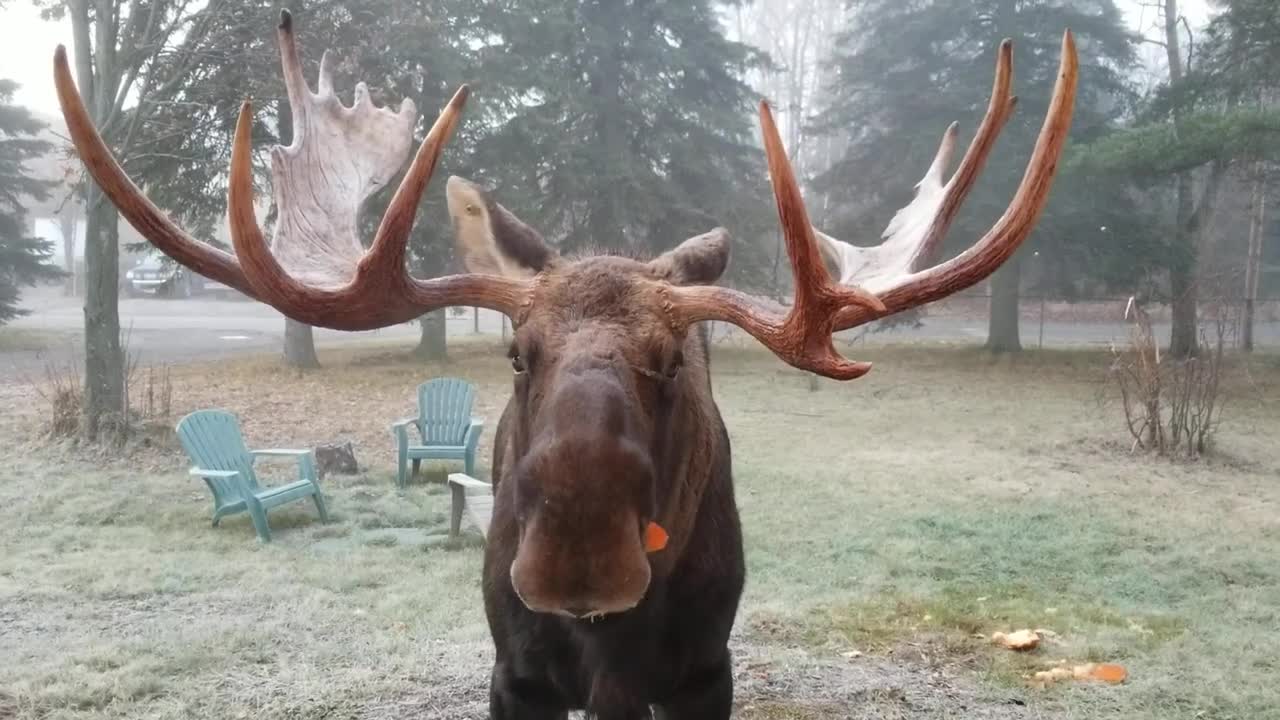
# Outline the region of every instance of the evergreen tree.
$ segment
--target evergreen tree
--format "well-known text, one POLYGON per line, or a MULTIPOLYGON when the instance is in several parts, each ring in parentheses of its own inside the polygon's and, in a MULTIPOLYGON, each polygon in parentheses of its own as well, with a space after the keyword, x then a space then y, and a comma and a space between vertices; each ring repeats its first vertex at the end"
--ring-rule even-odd
MULTIPOLYGON (((146 128, 154 134, 153 151, 133 167, 155 187, 150 196, 200 237, 209 241, 225 210, 227 166, 239 103, 248 95, 255 100, 254 146, 258 149, 259 197, 265 202, 270 196, 267 147, 291 141, 289 108, 282 78, 275 29, 280 7, 274 3, 256 2, 231 5, 211 19, 221 61, 200 68, 188 83, 178 86, 151 114, 146 128)), ((460 83, 486 88, 492 85, 477 73, 471 42, 481 33, 474 10, 461 3, 406 3, 389 0, 369 0, 358 5, 333 1, 301 2, 286 2, 295 18, 305 75, 314 88, 321 52, 330 51, 336 91, 343 102, 350 104, 355 83, 365 81, 375 103, 397 106, 404 97, 412 99, 420 112, 419 141, 460 83)), ((449 173, 470 174, 468 161, 485 127, 483 102, 472 98, 465 118, 443 159, 425 196, 410 241, 412 272, 424 277, 440 275, 448 270, 452 244, 444 203, 443 180, 449 173)), ((286 320, 285 358, 291 365, 308 366, 317 362, 309 327, 286 320)), ((443 310, 424 318, 421 354, 434 359, 444 355, 443 310)), ((370 240, 399 179, 368 202, 361 217, 365 226, 362 240, 370 240)))
POLYGON ((25 207, 30 201, 43 201, 53 184, 32 177, 25 165, 51 150, 49 144, 36 138, 44 126, 24 108, 12 104, 13 95, 19 85, 10 80, 0 78, 0 326, 28 312, 18 307, 21 286, 34 286, 38 281, 58 278, 62 273, 52 262, 52 244, 40 238, 30 236, 25 207))
MULTIPOLYGON (((991 85, 997 47, 1004 37, 1014 40, 1014 92, 1019 104, 947 240, 954 247, 968 246, 990 226, 1006 208, 1026 166, 1053 90, 1062 32, 1069 27, 1076 35, 1082 63, 1072 128, 1073 143, 1101 134, 1126 110, 1129 94, 1121 72, 1133 62, 1133 43, 1112 0, 977 0, 963 4, 946 0, 864 0, 837 42, 838 77, 830 89, 830 106, 818 120, 824 130, 849 136, 848 150, 818 182, 836 205, 830 232, 849 241, 874 244, 893 213, 908 202, 914 185, 928 166, 944 129, 954 120, 962 122, 962 135, 971 136, 984 112, 991 85)), ((1060 261, 1083 244, 1105 241, 1098 229, 1107 224, 1059 210, 1065 193, 1057 189, 1029 244, 1040 250, 1043 273, 1070 265, 1060 261)), ((992 300, 988 347, 996 351, 1019 350, 1017 315, 1021 258, 1029 254, 1024 248, 992 276, 992 300)), ((1075 211, 1099 206, 1085 198, 1075 198, 1075 211)))
POLYGON ((673 246, 684 238, 723 224, 735 235, 733 271, 763 270, 771 260, 774 226, 762 154, 754 137, 754 96, 741 76, 759 57, 749 46, 726 39, 709 0, 675 3, 644 0, 536 1, 492 13, 486 22, 495 35, 482 54, 490 75, 506 85, 496 119, 500 128, 477 149, 477 164, 490 172, 503 202, 568 252, 589 247, 651 255, 673 246))
POLYGON ((1215 3, 1224 10, 1212 22, 1192 51, 1182 52, 1176 0, 1165 0, 1163 7, 1170 61, 1170 77, 1143 106, 1132 125, 1083 149, 1072 162, 1100 176, 1125 177, 1144 190, 1154 205, 1164 209, 1151 225, 1159 233, 1169 279, 1166 297, 1172 304, 1173 321, 1169 347, 1172 355, 1184 357, 1197 351, 1199 281, 1205 270, 1201 252, 1219 202, 1219 189, 1233 168, 1243 171, 1243 181, 1253 186, 1252 204, 1257 205, 1252 224, 1247 268, 1245 346, 1251 344, 1251 297, 1256 293, 1264 223, 1265 183, 1271 167, 1280 159, 1280 114, 1275 105, 1280 76, 1275 64, 1280 57, 1280 6, 1267 0, 1232 0, 1215 3))

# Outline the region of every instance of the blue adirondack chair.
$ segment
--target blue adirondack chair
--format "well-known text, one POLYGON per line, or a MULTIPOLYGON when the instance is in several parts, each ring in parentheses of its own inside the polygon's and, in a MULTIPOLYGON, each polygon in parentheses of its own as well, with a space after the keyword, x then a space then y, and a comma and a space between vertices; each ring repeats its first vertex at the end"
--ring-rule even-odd
POLYGON ((248 512, 258 536, 264 543, 272 540, 266 514, 268 509, 309 496, 313 499, 322 522, 328 522, 327 509, 318 484, 312 450, 301 449, 272 449, 250 450, 246 447, 237 418, 231 413, 221 410, 210 409, 192 412, 181 419, 175 429, 182 445, 194 464, 189 474, 204 479, 214 497, 213 526, 217 526, 222 517, 242 512, 248 512), (254 470, 255 459, 262 456, 295 457, 298 464, 298 481, 269 488, 261 486, 254 470))
POLYGON ((471 383, 455 378, 436 378, 423 383, 418 387, 418 415, 400 420, 391 426, 396 439, 398 465, 397 488, 405 488, 411 476, 407 466, 412 462, 412 475, 417 475, 422 459, 463 460, 466 474, 474 475, 475 455, 484 421, 471 415, 475 392, 471 383), (416 428, 416 437, 410 437, 409 427, 416 428))

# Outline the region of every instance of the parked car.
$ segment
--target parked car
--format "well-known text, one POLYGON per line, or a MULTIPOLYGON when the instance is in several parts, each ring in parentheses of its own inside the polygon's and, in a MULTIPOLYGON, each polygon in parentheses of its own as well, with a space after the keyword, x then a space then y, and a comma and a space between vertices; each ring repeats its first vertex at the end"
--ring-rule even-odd
POLYGON ((132 297, 153 296, 175 298, 186 298, 196 295, 210 293, 231 295, 235 292, 225 285, 206 278, 158 254, 152 254, 144 257, 125 273, 124 283, 127 293, 132 297))

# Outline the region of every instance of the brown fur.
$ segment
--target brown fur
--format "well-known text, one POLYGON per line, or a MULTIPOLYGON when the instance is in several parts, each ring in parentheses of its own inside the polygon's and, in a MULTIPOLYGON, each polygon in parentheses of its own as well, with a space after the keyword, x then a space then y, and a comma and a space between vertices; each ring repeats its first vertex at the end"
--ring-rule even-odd
MULTIPOLYGON (((650 717, 651 705, 666 720, 728 720, 733 697, 727 643, 745 578, 740 529, 733 493, 729 441, 711 392, 706 338, 700 327, 689 331, 672 317, 663 290, 667 283, 714 282, 728 261, 727 237, 720 231, 697 237, 649 263, 613 255, 566 260, 548 252, 536 267, 533 297, 513 321, 513 394, 497 427, 493 465, 495 503, 484 563, 484 599, 497 657, 490 686, 492 720, 560 719, 568 709, 585 708, 593 717, 628 720, 650 717), (666 549, 647 555, 643 547, 644 527, 654 520, 670 534, 666 549)), ((530 239, 526 232, 503 238, 503 224, 488 222, 459 238, 492 238, 488 247, 466 248, 484 256, 530 239)), ((529 265, 505 255, 494 266, 529 265)))

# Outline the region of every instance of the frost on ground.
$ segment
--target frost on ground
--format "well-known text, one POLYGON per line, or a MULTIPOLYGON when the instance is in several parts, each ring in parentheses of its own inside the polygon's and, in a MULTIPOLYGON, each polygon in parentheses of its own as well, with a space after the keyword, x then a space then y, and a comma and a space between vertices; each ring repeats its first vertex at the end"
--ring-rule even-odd
MULTIPOLYGON (((9 702, 14 717, 46 717, 60 710, 96 711, 110 717, 153 718, 327 718, 483 720, 487 717, 487 685, 493 650, 486 639, 450 643, 391 637, 404 631, 394 627, 376 634, 359 628, 364 624, 312 626, 288 606, 255 606, 230 592, 201 595, 161 595, 104 599, 85 605, 69 594, 7 603, 0 611, 0 643, 21 653, 9 660, 52 667, 61 664, 68 670, 16 688, 18 696, 0 694, 0 710, 9 702), (261 625, 275 640, 257 644, 251 629, 261 625)), ((733 643, 738 718, 761 720, 827 718, 1027 718, 1023 700, 982 690, 970 671, 946 662, 933 662, 905 651, 882 657, 824 657, 802 649, 756 644, 740 636, 733 643)))
MULTIPOLYGON (((761 353, 720 346, 714 361, 715 392, 733 442, 736 499, 742 514, 749 577, 734 641, 739 719, 758 720, 869 718, 1265 718, 1280 706, 1280 687, 1274 683, 1276 624, 1280 611, 1280 457, 1274 450, 1280 427, 1280 362, 1259 356, 1227 386, 1228 408, 1214 455, 1193 464, 1130 456, 1120 414, 1098 398, 1108 359, 1105 353, 1031 353, 998 361, 971 350, 856 349, 878 369, 856 383, 817 383, 761 353), (1059 663, 1116 662, 1131 672, 1124 684, 1063 683, 1032 689, 1024 678, 1059 663), (1058 635, 1029 652, 1011 652, 990 642, 993 631, 1046 627, 1058 635)), ((164 432, 120 455, 39 437, 48 411, 30 386, 0 382, 0 720, 466 718, 484 718, 491 647, 480 606, 481 539, 444 544, 450 494, 437 482, 421 478, 397 493, 390 422, 411 412, 415 384, 438 375, 464 376, 479 386, 478 413, 488 419, 479 472, 486 475, 495 420, 510 390, 510 370, 499 347, 456 347, 449 365, 427 365, 390 352, 325 352, 322 370, 299 375, 269 358, 174 369, 173 417, 155 426, 164 432), (322 481, 334 522, 326 525, 303 503, 271 511, 274 543, 260 546, 243 515, 211 528, 209 491, 185 475, 188 462, 171 440, 172 423, 185 412, 212 405, 240 414, 251 447, 306 447, 337 440, 354 442, 361 472, 322 481)), ((273 482, 292 476, 284 463, 265 474, 273 482)))

